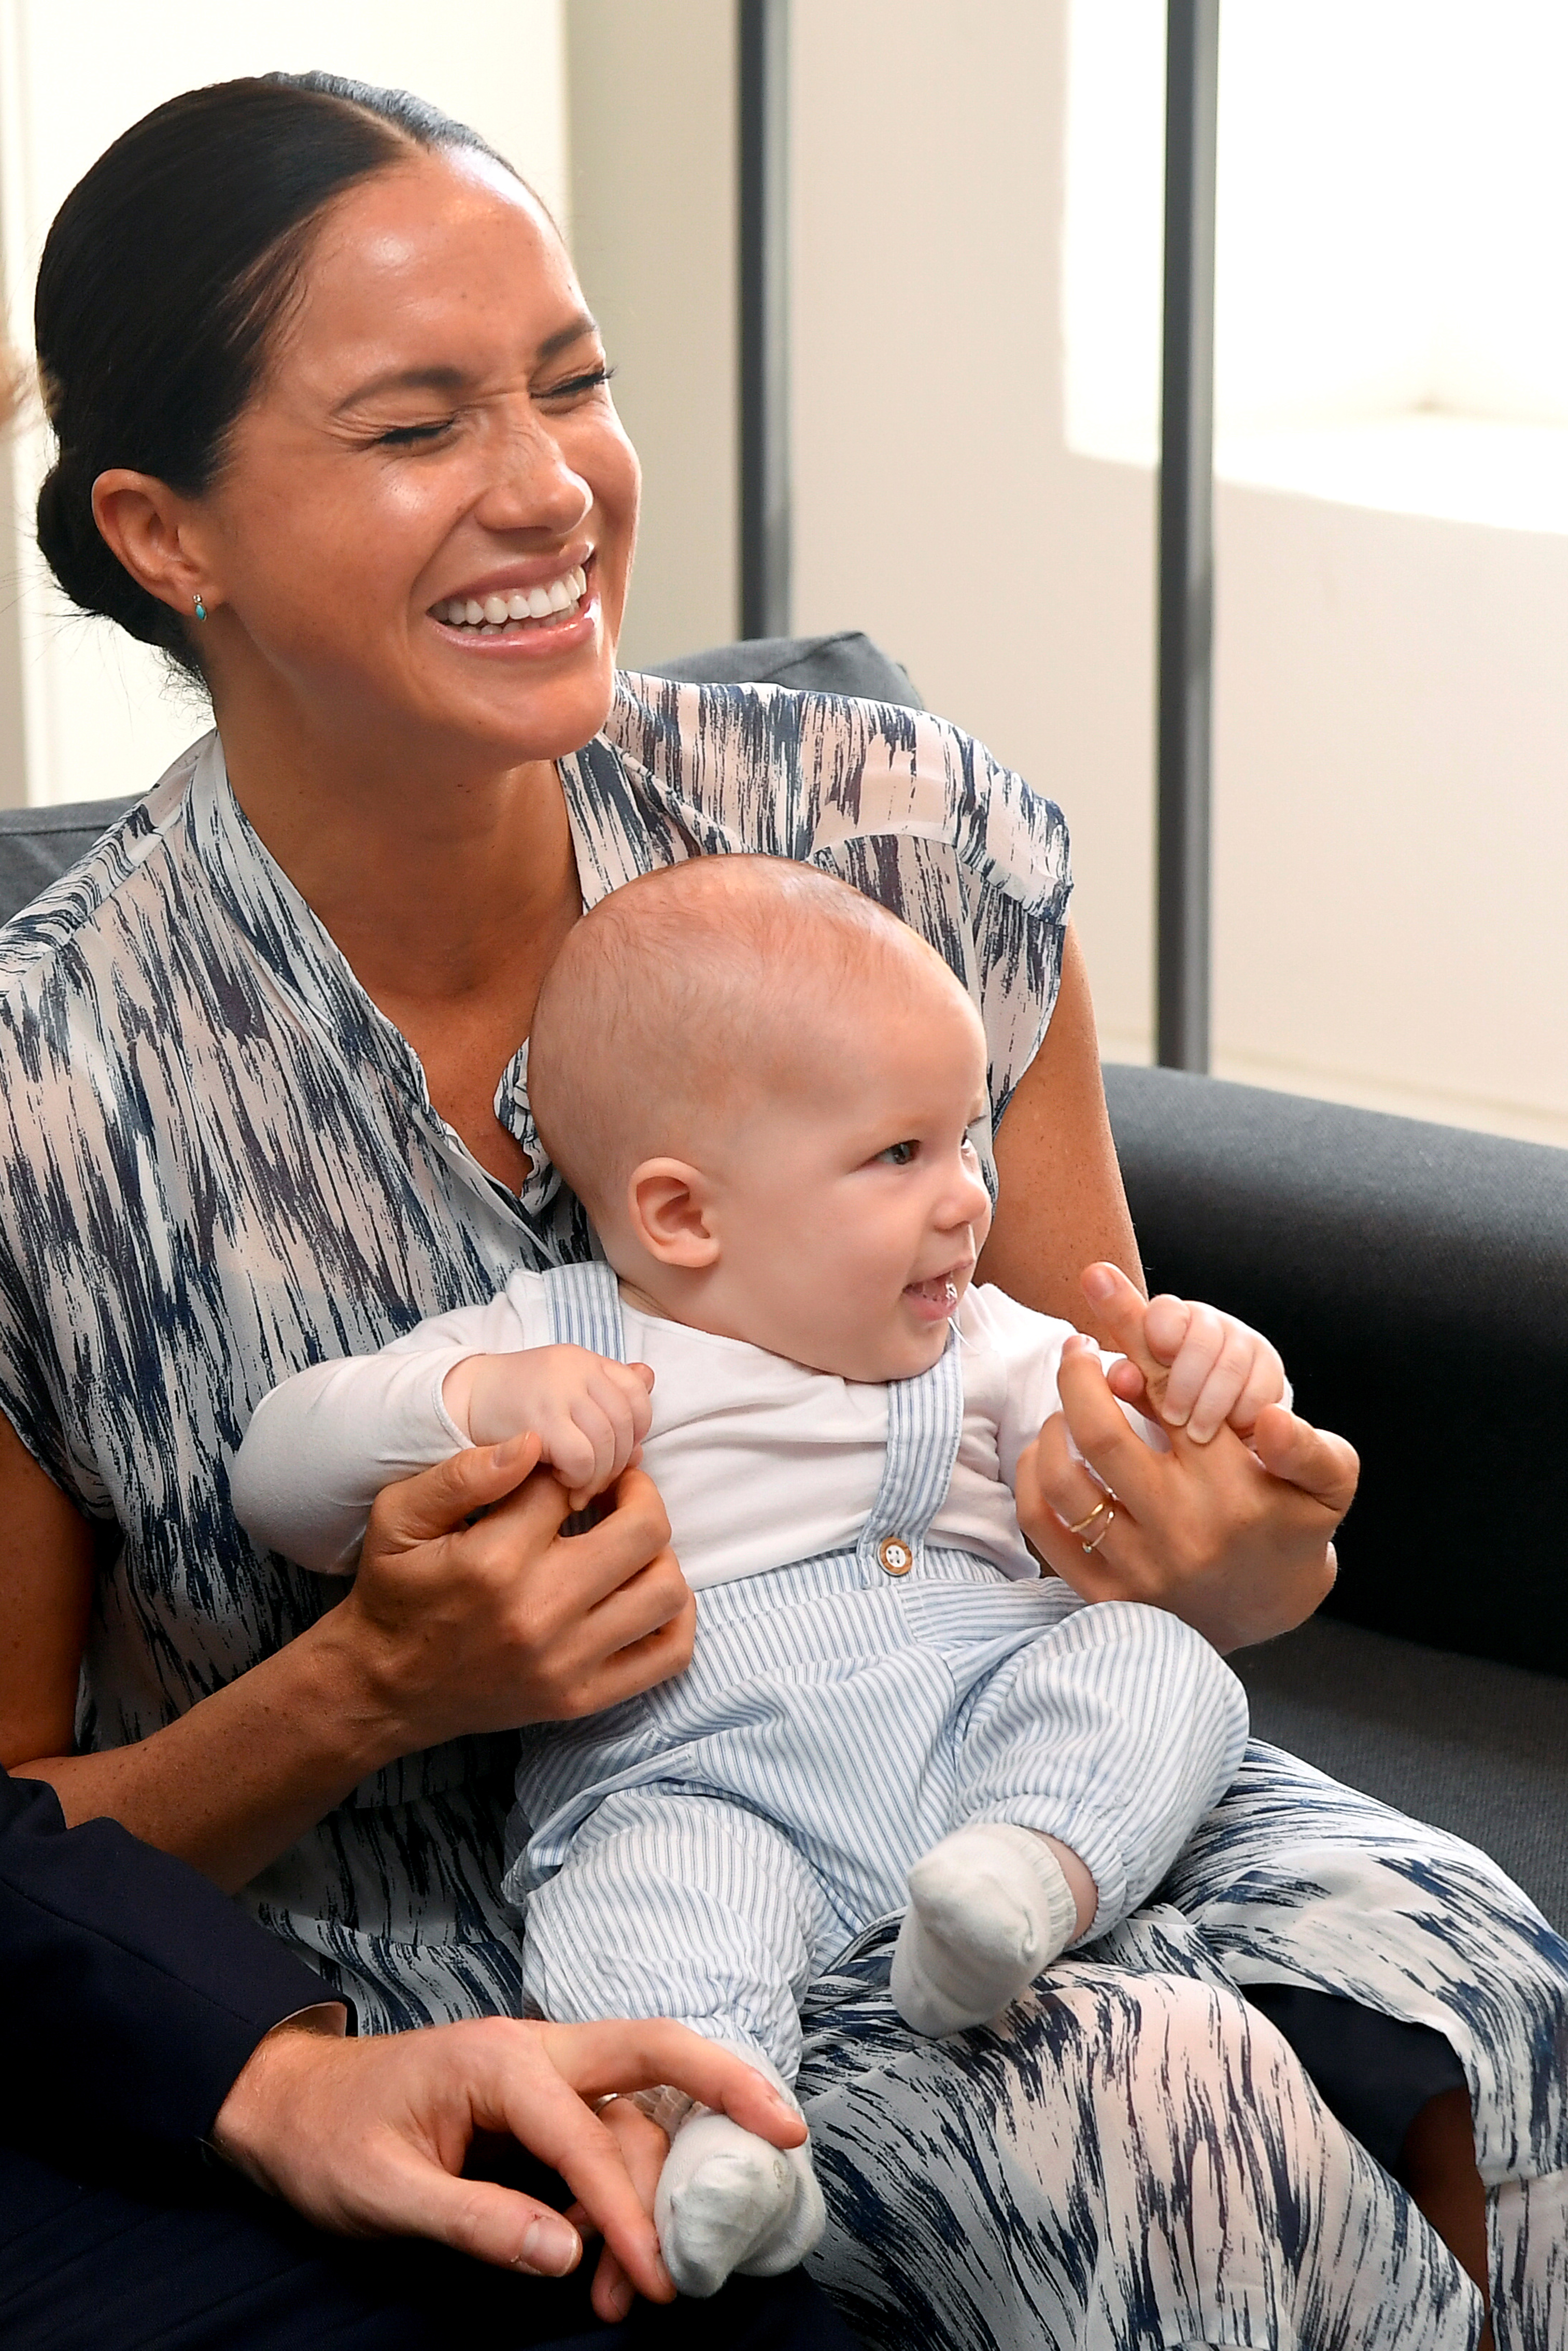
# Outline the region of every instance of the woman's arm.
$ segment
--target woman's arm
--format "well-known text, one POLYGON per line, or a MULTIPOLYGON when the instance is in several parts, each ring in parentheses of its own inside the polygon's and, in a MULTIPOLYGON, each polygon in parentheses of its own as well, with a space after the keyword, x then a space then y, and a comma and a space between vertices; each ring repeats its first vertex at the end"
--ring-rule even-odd
MULTIPOLYGON (((1145 1458, 1094 1362, 1064 1365, 1060 1392, 1077 1443, 1113 1485, 1112 1464, 1137 1491, 1122 1499, 1117 1523, 1089 1561, 1067 1530, 1090 1509, 1100 1488, 1069 1453, 1065 1423, 1055 1417, 1019 1467, 1019 1516, 1038 1553, 1090 1599, 1138 1599, 1170 1609, 1226 1651, 1291 1630, 1322 1603, 1336 1573, 1332 1536, 1354 1493, 1358 1466, 1350 1447, 1270 1406, 1247 1446, 1225 1428, 1206 1447, 1172 1429, 1173 1455, 1145 1458)), ((1065 938, 1061 991, 1044 1041, 1008 1107, 995 1140, 1000 1190, 997 1219, 979 1262, 979 1276, 1039 1311, 1064 1318, 1138 1364, 1158 1405, 1169 1366, 1155 1358, 1136 1310, 1145 1289, 1105 1107, 1092 1012, 1082 959, 1071 928, 1065 938), (1119 1265, 1138 1291, 1091 1305, 1079 1281, 1092 1261, 1119 1265)))
POLYGON ((614 1510, 586 1535, 559 1537, 568 1498, 550 1476, 531 1477, 538 1447, 528 1440, 465 1452, 382 1494, 372 1511, 357 1581, 340 1604, 285 1647, 141 1743, 84 1755, 71 1754, 73 1711, 92 1580, 92 1537, 86 1524, 0 1419, 0 1577, 5 1632, 0 1650, 0 1758, 16 1774, 53 1783, 68 1821, 112 1816, 146 1842, 183 1857, 230 1890, 246 1883, 373 1771, 400 1756, 461 1735, 597 1712, 682 1670, 690 1655, 695 1604, 668 1546, 668 1523, 652 1481, 629 1470, 617 1486, 614 1510))
POLYGON ((1079 1286, 1079 1275, 1092 1262, 1105 1259, 1121 1267, 1139 1288, 1144 1286, 1137 1246, 1124 1191, 1104 1098, 1092 1008, 1082 956, 1071 925, 1065 935, 1061 986, 1051 1019, 1039 1052, 1020 1081, 996 1133, 995 1154, 1000 1188, 996 1220, 980 1259, 977 1275, 1035 1311, 1068 1321, 1113 1345, 1113 1334, 1097 1324, 1079 1286))

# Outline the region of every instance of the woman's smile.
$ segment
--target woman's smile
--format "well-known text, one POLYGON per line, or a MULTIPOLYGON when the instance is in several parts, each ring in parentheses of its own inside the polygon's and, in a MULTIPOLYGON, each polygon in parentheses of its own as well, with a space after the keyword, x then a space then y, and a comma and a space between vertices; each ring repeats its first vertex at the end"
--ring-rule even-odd
POLYGON ((593 641, 601 617, 592 578, 594 565, 591 551, 581 561, 541 578, 541 565, 510 566, 504 574, 476 581, 461 592, 437 601, 428 615, 443 637, 470 653, 482 649, 488 655, 517 652, 535 659, 571 652, 593 641))

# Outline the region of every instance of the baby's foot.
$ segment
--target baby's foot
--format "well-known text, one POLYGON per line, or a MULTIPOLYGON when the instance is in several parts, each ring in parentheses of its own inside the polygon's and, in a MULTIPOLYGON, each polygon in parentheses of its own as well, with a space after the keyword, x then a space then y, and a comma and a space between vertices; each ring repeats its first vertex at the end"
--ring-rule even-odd
POLYGON ((716 2294, 733 2272, 759 2276, 778 2275, 798 2264, 821 2239, 826 2215, 807 2146, 781 2151, 724 2116, 699 2108, 677 2131, 663 2168, 655 2194, 654 2219, 664 2260, 680 2294, 704 2299, 716 2294))
POLYGON ((1009 1824, 983 1823, 950 1834, 916 1864, 909 1875, 910 1907, 900 1930, 892 1963, 891 1995, 901 2018, 917 2032, 936 2038, 993 2020, 1061 1953, 1072 1935, 1077 1915, 1073 1896, 1048 1843, 1035 1832, 1009 1824))

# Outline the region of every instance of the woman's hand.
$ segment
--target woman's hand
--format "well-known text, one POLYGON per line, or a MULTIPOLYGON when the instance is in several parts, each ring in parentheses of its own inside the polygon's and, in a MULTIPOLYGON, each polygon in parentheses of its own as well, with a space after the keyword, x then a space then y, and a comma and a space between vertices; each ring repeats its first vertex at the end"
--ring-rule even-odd
POLYGON ((371 1512, 354 1585, 327 1621, 363 1681, 368 1704, 388 1720, 391 1751, 402 1753, 468 1733, 584 1716, 619 1703, 684 1669, 691 1656, 696 1604, 669 1546, 669 1524, 653 1481, 634 1468, 621 1475, 608 1515, 582 1535, 561 1535, 570 1499, 554 1476, 538 1468, 538 1441, 531 1436, 465 1451, 382 1492, 371 1512))
POLYGON ((581 1715, 614 1704, 682 1670, 691 1656, 695 1604, 670 1549, 668 1522, 653 1483, 635 1468, 622 1475, 606 1519, 581 1537, 560 1537, 568 1499, 552 1475, 537 1471, 537 1439, 465 1452, 382 1494, 372 1514, 357 1580, 345 1597, 298 1636, 142 1740, 78 1756, 70 1751, 72 1708, 92 1587, 92 1535, 0 1419, 0 1566, 12 1572, 0 1641, 0 1741, 18 1773, 54 1784, 68 1822, 106 1815, 235 1891, 312 1827, 369 1775, 404 1754, 471 1732, 581 1715))
MULTIPOLYGON (((1044 1561, 1087 1600, 1142 1600, 1176 1613, 1224 1653, 1277 1635, 1306 1619, 1331 1590, 1337 1566, 1332 1538, 1354 1495, 1360 1466, 1343 1438, 1315 1430, 1279 1405, 1260 1413, 1249 1447, 1227 1426, 1200 1446, 1181 1426, 1168 1430, 1169 1452, 1155 1453, 1128 1424, 1088 1340, 1073 1340, 1064 1352, 1058 1381, 1062 1407, 1020 1459, 1016 1489, 1020 1526, 1044 1561), (1090 1553, 1073 1532, 1109 1489, 1114 1514, 1090 1553), (1069 1431, 1084 1459, 1072 1458, 1069 1431)), ((1127 1292, 1101 1308, 1100 1318, 1124 1353, 1137 1364, 1157 1408, 1166 1371, 1148 1349, 1142 1327, 1145 1301, 1128 1284, 1127 1292)))
POLYGON ((563 2025, 491 2019, 382 2037, 349 2041, 285 2025, 267 2036, 239 2075, 212 2129, 214 2147, 262 2189, 283 2197, 319 2227, 351 2235, 421 2234, 523 2273, 559 2277, 578 2266, 582 2241, 571 2220, 521 2192, 460 2174, 476 2133, 508 2135, 560 2174, 578 2199, 572 2210, 606 2240, 592 2300, 601 2319, 623 2317, 635 2290, 660 2303, 674 2298, 643 2193, 651 2150, 655 2178, 664 2136, 621 2101, 597 2114, 586 2100, 670 2084, 783 2148, 805 2138, 803 2121, 752 2066, 676 2023, 653 2021, 563 2025), (634 2118, 642 2131, 628 2146, 619 2126, 634 2118))

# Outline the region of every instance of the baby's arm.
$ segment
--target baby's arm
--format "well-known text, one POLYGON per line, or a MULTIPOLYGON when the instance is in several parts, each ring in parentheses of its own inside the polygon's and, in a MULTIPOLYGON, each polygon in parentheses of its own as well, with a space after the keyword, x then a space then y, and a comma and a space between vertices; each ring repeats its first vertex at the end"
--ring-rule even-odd
POLYGON ((575 1348, 524 1348, 521 1320, 505 1292, 486 1304, 432 1319, 377 1353, 319 1364, 285 1382, 258 1405, 230 1475, 235 1517, 255 1541, 323 1573, 351 1573, 374 1499, 384 1485, 411 1476, 474 1443, 489 1443, 537 1426, 536 1411, 549 1416, 551 1434, 542 1453, 585 1499, 621 1473, 647 1429, 649 1372, 610 1364, 575 1348), (607 1388, 624 1401, 612 1443, 603 1444, 597 1395, 607 1388), (576 1391, 593 1401, 584 1408, 587 1430, 573 1420, 573 1381, 561 1358, 575 1359, 576 1391))

